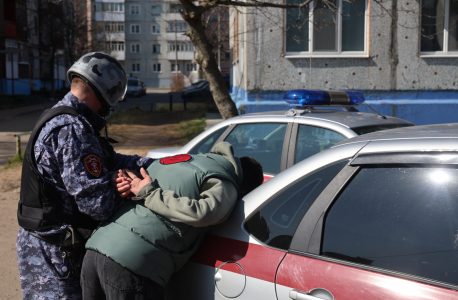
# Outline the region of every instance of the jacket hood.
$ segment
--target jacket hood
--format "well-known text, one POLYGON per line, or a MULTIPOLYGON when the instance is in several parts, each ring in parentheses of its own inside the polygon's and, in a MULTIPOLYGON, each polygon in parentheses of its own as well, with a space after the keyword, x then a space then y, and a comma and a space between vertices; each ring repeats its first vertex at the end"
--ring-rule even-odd
POLYGON ((210 153, 212 153, 220 155, 227 159, 234 167, 235 172, 237 176, 238 184, 240 186, 242 182, 243 178, 243 173, 240 160, 238 157, 234 156, 234 150, 231 144, 227 142, 223 141, 214 145, 210 151, 210 153))

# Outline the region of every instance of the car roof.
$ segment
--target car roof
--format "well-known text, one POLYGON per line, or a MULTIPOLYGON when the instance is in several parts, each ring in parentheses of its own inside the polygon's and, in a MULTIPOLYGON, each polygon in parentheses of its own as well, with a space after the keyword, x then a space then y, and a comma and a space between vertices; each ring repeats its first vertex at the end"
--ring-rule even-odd
POLYGON ((393 129, 366 134, 342 141, 334 145, 333 147, 337 147, 352 143, 380 141, 407 140, 424 140, 429 139, 458 138, 458 123, 451 123, 449 124, 441 124, 406 127, 393 129))
POLYGON ((282 116, 293 116, 299 119, 315 119, 334 122, 350 128, 355 128, 376 125, 398 124, 413 125, 412 123, 398 118, 387 116, 382 116, 370 113, 357 112, 353 112, 333 110, 316 109, 311 112, 308 112, 303 109, 294 109, 287 111, 277 111, 254 113, 242 115, 241 118, 253 117, 252 118, 260 117, 264 118, 269 116, 273 116, 277 117, 282 116))

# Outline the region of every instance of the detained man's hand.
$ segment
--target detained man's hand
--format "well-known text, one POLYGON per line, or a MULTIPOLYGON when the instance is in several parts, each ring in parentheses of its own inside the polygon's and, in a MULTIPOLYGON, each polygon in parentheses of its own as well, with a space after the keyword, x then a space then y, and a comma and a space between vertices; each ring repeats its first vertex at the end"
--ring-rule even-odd
POLYGON ((130 191, 136 195, 138 195, 139 191, 146 185, 152 181, 151 177, 148 174, 144 168, 140 168, 140 172, 144 179, 142 180, 135 175, 135 174, 130 171, 126 169, 127 174, 133 179, 130 183, 130 191))
POLYGON ((119 173, 117 174, 116 185, 117 191, 122 198, 125 198, 130 199, 131 188, 130 184, 132 180, 125 175, 122 171, 123 170, 119 170, 119 173))

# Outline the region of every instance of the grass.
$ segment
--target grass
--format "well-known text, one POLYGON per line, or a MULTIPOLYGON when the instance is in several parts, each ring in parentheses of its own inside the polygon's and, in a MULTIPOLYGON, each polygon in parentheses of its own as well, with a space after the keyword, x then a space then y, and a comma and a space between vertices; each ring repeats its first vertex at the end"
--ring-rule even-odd
POLYGON ((20 154, 22 154, 20 158, 16 153, 14 157, 8 159, 6 164, 4 165, 4 169, 6 169, 20 165, 22 165, 22 158, 24 157, 25 151, 25 150, 20 154))
POLYGON ((204 131, 205 125, 205 121, 206 121, 205 117, 200 117, 202 118, 197 119, 180 122, 180 126, 175 131, 176 134, 181 143, 185 144, 198 135, 202 132, 204 131))

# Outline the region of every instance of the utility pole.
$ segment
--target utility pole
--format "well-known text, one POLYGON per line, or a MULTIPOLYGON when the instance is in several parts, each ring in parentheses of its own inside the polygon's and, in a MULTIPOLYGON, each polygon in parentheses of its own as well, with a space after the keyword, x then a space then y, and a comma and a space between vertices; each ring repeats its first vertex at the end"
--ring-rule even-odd
POLYGON ((177 39, 177 22, 176 17, 174 22, 175 26, 175 48, 176 56, 175 63, 176 73, 176 77, 178 74, 178 56, 177 39))

